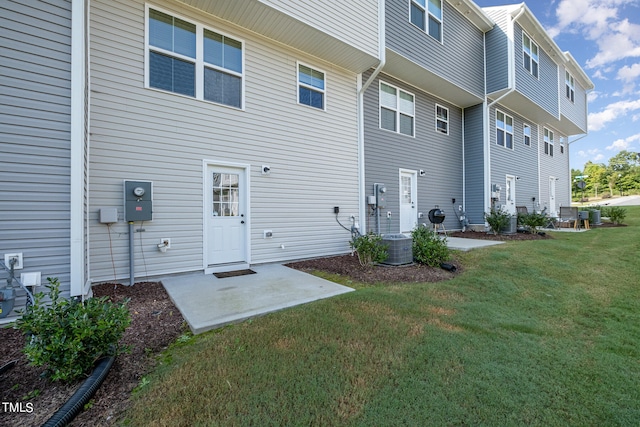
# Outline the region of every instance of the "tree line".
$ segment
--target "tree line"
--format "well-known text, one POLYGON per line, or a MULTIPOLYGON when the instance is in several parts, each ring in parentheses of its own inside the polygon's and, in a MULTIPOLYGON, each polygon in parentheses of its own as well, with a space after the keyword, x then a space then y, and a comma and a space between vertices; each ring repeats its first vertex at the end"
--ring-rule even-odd
POLYGON ((601 197, 605 198, 617 195, 640 194, 640 153, 623 150, 615 156, 609 159, 609 164, 588 162, 584 165, 584 169, 581 171, 577 169, 572 169, 572 188, 574 197, 578 198, 587 197, 601 197), (584 181, 584 189, 579 188, 582 186, 581 181, 584 181))

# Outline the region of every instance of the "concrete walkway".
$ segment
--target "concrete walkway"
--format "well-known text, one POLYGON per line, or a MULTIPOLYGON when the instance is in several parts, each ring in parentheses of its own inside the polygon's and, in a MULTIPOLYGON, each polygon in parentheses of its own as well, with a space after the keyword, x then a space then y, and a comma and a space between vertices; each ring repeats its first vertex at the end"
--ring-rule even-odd
POLYGON ((498 241, 477 239, 454 237, 447 237, 447 246, 451 249, 463 251, 468 251, 473 249, 503 244, 505 241, 498 241))
POLYGON ((352 291, 352 289, 279 264, 251 266, 255 274, 220 279, 211 274, 205 275, 201 272, 179 275, 167 276, 160 279, 172 300, 185 319, 194 334, 200 333, 271 312, 352 291))

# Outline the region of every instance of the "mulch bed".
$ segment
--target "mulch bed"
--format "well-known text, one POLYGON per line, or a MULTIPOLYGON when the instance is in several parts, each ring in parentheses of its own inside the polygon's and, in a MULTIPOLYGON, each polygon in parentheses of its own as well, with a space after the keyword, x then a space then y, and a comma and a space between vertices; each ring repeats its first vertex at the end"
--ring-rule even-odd
MULTIPOLYGON (((113 301, 121 301, 126 298, 131 299, 128 305, 133 320, 125 333, 121 343, 130 347, 130 352, 118 356, 105 380, 96 393, 85 411, 78 415, 71 426, 107 426, 114 425, 127 407, 132 390, 137 386, 144 375, 152 370, 156 363, 156 355, 177 339, 183 333, 187 330, 182 316, 172 303, 162 285, 156 282, 139 282, 132 287, 113 284, 102 284, 93 287, 94 295, 98 297, 107 295, 113 301)), ((39 426, 48 420, 69 398, 82 383, 53 383, 45 378, 43 368, 35 368, 27 365, 26 357, 21 352, 25 342, 20 332, 11 328, 1 328, 0 333, 0 341, 2 345, 0 356, 0 365, 16 360, 16 366, 0 375, 0 402, 23 403, 23 409, 27 409, 26 403, 32 404, 33 413, 8 413, 0 406, 0 426, 39 426)))
POLYGON ((448 236, 453 237, 469 238, 483 240, 505 241, 520 240, 537 240, 550 239, 553 237, 543 231, 539 233, 524 233, 520 232, 512 234, 494 234, 485 232, 473 231, 468 230, 464 232, 458 231, 448 233, 448 236))

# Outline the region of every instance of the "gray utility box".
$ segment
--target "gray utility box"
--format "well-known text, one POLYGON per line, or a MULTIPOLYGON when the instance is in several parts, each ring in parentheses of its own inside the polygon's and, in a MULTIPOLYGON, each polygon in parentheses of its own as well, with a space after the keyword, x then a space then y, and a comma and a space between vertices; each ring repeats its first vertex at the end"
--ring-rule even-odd
POLYGON ((388 257, 382 264, 397 265, 409 264, 413 262, 412 241, 412 238, 401 234, 391 234, 389 235, 384 235, 382 239, 382 243, 388 246, 388 257))
POLYGON ((517 233, 517 215, 514 215, 510 217, 509 222, 506 227, 502 229, 502 234, 513 234, 517 233))
POLYGON ((152 183, 149 181, 132 181, 124 180, 124 206, 125 222, 144 221, 152 221, 152 183))

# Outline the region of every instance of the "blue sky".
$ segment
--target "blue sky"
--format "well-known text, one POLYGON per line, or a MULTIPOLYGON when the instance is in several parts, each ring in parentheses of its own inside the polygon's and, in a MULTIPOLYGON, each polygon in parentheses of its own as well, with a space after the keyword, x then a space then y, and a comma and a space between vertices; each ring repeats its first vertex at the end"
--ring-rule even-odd
MULTIPOLYGON (((562 51, 569 51, 594 83, 596 88, 589 94, 589 134, 570 146, 570 167, 581 170, 587 161, 607 164, 609 159, 622 150, 640 152, 640 0, 530 0, 525 2, 562 51)), ((476 5, 483 7, 522 3, 517 1, 475 0, 476 5)), ((575 135, 570 141, 576 140, 575 135)))

